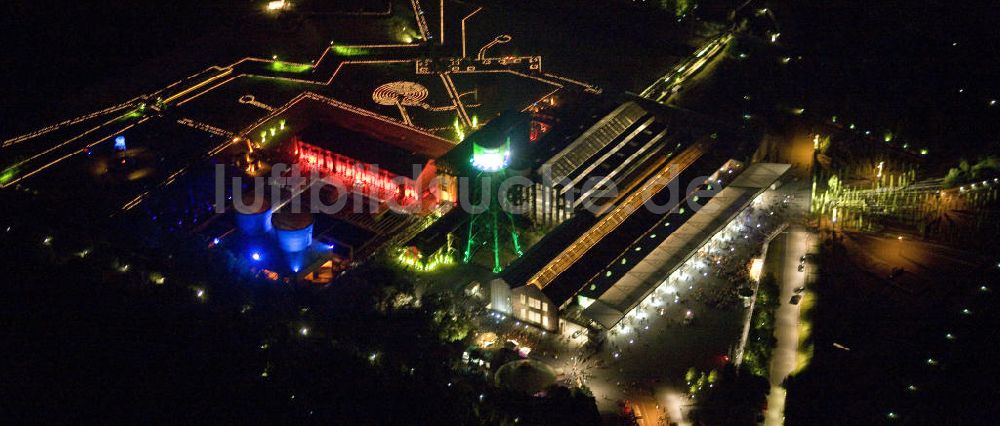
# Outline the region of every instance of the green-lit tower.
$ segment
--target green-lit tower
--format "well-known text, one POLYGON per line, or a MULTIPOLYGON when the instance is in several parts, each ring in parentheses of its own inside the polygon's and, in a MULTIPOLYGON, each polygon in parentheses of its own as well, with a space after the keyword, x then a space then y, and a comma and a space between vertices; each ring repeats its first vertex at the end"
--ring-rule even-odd
POLYGON ((462 262, 468 263, 479 249, 489 246, 493 259, 493 272, 498 274, 502 270, 500 254, 508 234, 512 251, 518 256, 523 255, 514 221, 509 209, 504 208, 509 202, 506 194, 500 194, 500 186, 507 176, 507 171, 511 158, 511 136, 507 134, 492 138, 474 138, 472 146, 471 164, 475 171, 471 189, 472 200, 489 201, 487 206, 482 206, 472 213, 468 223, 468 233, 462 262), (484 195, 481 191, 489 191, 489 195, 484 195))

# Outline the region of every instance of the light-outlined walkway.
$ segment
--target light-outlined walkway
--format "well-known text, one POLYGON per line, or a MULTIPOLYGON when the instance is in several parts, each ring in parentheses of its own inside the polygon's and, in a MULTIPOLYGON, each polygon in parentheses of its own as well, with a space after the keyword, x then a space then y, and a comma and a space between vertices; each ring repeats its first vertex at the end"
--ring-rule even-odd
MULTIPOLYGON (((240 78, 251 77, 318 86, 331 86, 344 66, 359 64, 389 64, 414 63, 415 73, 420 74, 420 60, 431 42, 432 30, 423 17, 421 0, 410 0, 423 39, 422 43, 337 45, 325 46, 316 60, 311 63, 286 62, 273 58, 246 57, 226 66, 214 65, 151 93, 138 96, 122 103, 2 141, 0 149, 37 141, 42 145, 17 162, 6 166, 4 170, 5 179, 0 180, 0 189, 23 183, 27 179, 76 155, 82 154, 116 135, 159 117, 155 114, 168 109, 177 109, 240 78), (73 132, 72 136, 54 141, 43 137, 60 131, 73 132), (102 120, 94 127, 83 127, 102 120)), ((599 93, 600 89, 583 82, 542 72, 540 58, 534 68, 525 69, 523 64, 532 58, 491 58, 486 57, 470 61, 466 58, 438 58, 437 63, 460 62, 464 65, 458 72, 468 74, 501 72, 546 83, 555 88, 541 98, 550 96, 567 85, 574 85, 584 90, 599 93)), ((473 123, 461 94, 450 79, 449 70, 435 72, 441 76, 443 90, 449 94, 452 104, 448 109, 454 109, 464 126, 471 128, 473 123)), ((199 123, 193 127, 215 135, 225 132, 239 134, 242 129, 224 129, 209 123, 199 123)), ((422 130, 427 130, 415 125, 403 112, 397 121, 422 130)), ((465 45, 465 21, 480 10, 476 9, 462 19, 462 44, 465 45)), ((441 19, 441 32, 443 32, 445 19, 441 19)), ((174 121, 184 117, 170 117, 174 121)), ((210 152, 222 151, 214 148, 210 152)))

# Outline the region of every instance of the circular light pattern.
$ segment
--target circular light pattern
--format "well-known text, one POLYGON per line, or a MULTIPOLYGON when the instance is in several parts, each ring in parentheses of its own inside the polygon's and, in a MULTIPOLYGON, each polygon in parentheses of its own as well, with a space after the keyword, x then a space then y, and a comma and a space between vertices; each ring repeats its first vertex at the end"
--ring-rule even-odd
POLYGON ((372 98, 374 102, 380 105, 390 106, 398 104, 404 106, 415 106, 422 105, 424 100, 428 97, 428 89, 422 85, 414 82, 402 81, 397 81, 384 84, 376 88, 372 94, 372 98))

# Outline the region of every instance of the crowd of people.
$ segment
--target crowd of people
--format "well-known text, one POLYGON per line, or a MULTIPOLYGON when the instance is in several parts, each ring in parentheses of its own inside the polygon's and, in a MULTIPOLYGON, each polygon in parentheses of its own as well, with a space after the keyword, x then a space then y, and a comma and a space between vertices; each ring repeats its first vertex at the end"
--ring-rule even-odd
POLYGON ((716 248, 712 242, 700 253, 710 267, 710 275, 721 281, 720 285, 710 285, 711 281, 691 291, 692 298, 708 306, 720 309, 731 309, 740 307, 745 297, 749 297, 748 289, 752 287, 752 281, 750 275, 750 266, 753 258, 758 255, 764 240, 784 219, 780 209, 755 210, 751 207, 744 214, 743 220, 744 226, 737 237, 747 240, 745 245, 721 244, 716 248))

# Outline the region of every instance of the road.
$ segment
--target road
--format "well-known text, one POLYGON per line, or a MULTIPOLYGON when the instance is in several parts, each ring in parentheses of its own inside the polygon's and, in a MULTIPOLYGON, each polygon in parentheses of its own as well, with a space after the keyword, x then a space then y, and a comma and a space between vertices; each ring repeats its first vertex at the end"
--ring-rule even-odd
POLYGON ((781 386, 784 379, 796 368, 799 339, 798 329, 800 304, 793 305, 789 303, 795 288, 807 286, 809 275, 813 273, 812 266, 806 261, 804 271, 799 271, 800 258, 807 253, 816 253, 818 239, 814 233, 807 230, 800 225, 793 225, 772 241, 768 249, 765 272, 774 274, 780 288, 780 305, 775 316, 775 336, 777 340, 776 347, 773 351, 769 370, 771 389, 768 399, 768 409, 765 419, 765 425, 780 425, 784 423, 785 389, 781 386))

